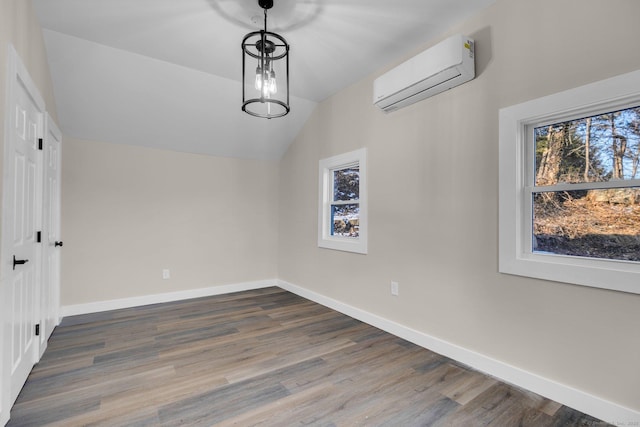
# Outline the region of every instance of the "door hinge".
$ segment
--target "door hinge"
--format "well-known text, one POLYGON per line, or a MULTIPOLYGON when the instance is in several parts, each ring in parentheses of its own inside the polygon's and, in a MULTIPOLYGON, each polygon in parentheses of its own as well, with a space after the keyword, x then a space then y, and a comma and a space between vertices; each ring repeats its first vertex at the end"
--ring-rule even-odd
POLYGON ((36 324, 35 327, 35 335, 38 336, 40 335, 40 324, 36 324))
POLYGON ((38 148, 39 150, 43 150, 43 139, 41 138, 39 138, 38 143, 38 148))
POLYGON ((43 232, 39 231, 36 234, 36 241, 37 243, 41 243, 41 233, 43 232))

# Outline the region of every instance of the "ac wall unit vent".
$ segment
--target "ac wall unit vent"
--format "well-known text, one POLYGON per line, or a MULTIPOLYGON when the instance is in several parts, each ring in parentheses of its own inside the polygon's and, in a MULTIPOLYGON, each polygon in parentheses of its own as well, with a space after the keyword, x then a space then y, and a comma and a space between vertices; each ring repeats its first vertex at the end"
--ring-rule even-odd
POLYGON ((474 41, 462 35, 455 35, 430 48, 405 62, 376 79, 373 86, 373 103, 387 113, 409 105, 454 87, 471 80, 475 77, 474 50, 474 41))

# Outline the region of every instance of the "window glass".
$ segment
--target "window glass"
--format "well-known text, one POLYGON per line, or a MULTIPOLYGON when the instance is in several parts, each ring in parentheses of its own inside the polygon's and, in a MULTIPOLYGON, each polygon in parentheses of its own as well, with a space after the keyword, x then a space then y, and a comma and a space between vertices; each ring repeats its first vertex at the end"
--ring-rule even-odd
POLYGON ((640 106, 579 119, 536 127, 534 131, 536 148, 535 165, 535 186, 553 185, 559 183, 602 182, 640 178, 639 164, 640 156, 640 106))
POLYGON ((532 251, 553 254, 630 261, 640 261, 640 190, 621 185, 617 187, 610 184, 637 179, 640 156, 640 107, 633 107, 547 125, 537 126, 533 129, 535 148, 535 185, 532 195, 533 208, 532 251), (609 183, 605 189, 595 183, 609 183), (573 190, 574 184, 582 184, 579 189, 573 190), (561 189, 556 187, 568 183, 561 189))
POLYGON ((613 188, 611 189, 547 192, 534 194, 533 233, 533 251, 541 253, 631 261, 640 261, 640 188, 613 188))
POLYGON ((359 167, 350 167, 350 168, 335 170, 333 173, 334 189, 333 196, 335 201, 342 201, 355 200, 359 199, 359 192, 360 174, 359 167))
POLYGON ((360 185, 360 173, 359 166, 350 167, 334 170, 332 174, 333 180, 333 202, 331 205, 331 236, 337 236, 355 238, 359 237, 359 203, 353 203, 359 201, 360 185), (351 202, 349 203, 340 203, 342 202, 351 202))
POLYGON ((331 226, 332 224, 331 235, 333 236, 350 237, 355 238, 359 237, 359 204, 345 204, 343 205, 332 205, 331 210, 331 226))

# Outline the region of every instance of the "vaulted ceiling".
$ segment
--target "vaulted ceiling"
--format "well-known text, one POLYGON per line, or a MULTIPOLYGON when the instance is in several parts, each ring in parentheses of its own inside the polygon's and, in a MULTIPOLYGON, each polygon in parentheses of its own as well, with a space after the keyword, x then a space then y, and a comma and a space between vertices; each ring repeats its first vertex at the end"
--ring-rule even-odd
POLYGON ((279 158, 294 139, 318 102, 444 33, 447 29, 491 4, 493 0, 275 0, 269 13, 269 29, 284 36, 291 46, 291 113, 284 117, 270 120, 253 117, 241 112, 241 42, 244 34, 261 29, 263 13, 256 0, 32 0, 43 30, 54 87, 60 126, 64 134, 75 138, 154 147, 187 152, 243 158, 279 158))

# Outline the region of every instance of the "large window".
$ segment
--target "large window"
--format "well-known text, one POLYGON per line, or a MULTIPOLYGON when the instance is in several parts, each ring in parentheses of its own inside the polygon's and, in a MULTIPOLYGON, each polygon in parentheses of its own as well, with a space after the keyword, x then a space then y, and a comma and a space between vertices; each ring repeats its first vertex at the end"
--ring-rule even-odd
POLYGON ((534 175, 529 178, 534 184, 526 187, 533 204, 532 248, 534 252, 618 260, 640 261, 640 191, 637 180, 640 176, 638 169, 640 157, 640 105, 616 111, 610 111, 592 116, 556 123, 534 126, 527 133, 533 140, 527 145, 535 149, 535 162, 534 175))
POLYGON ((367 232, 366 175, 366 152, 364 148, 356 151, 321 160, 319 164, 319 210, 318 243, 319 247, 362 253, 367 253, 367 232))
POLYGON ((636 293, 640 293, 640 71, 638 71, 500 110, 500 272, 508 273, 636 293))

